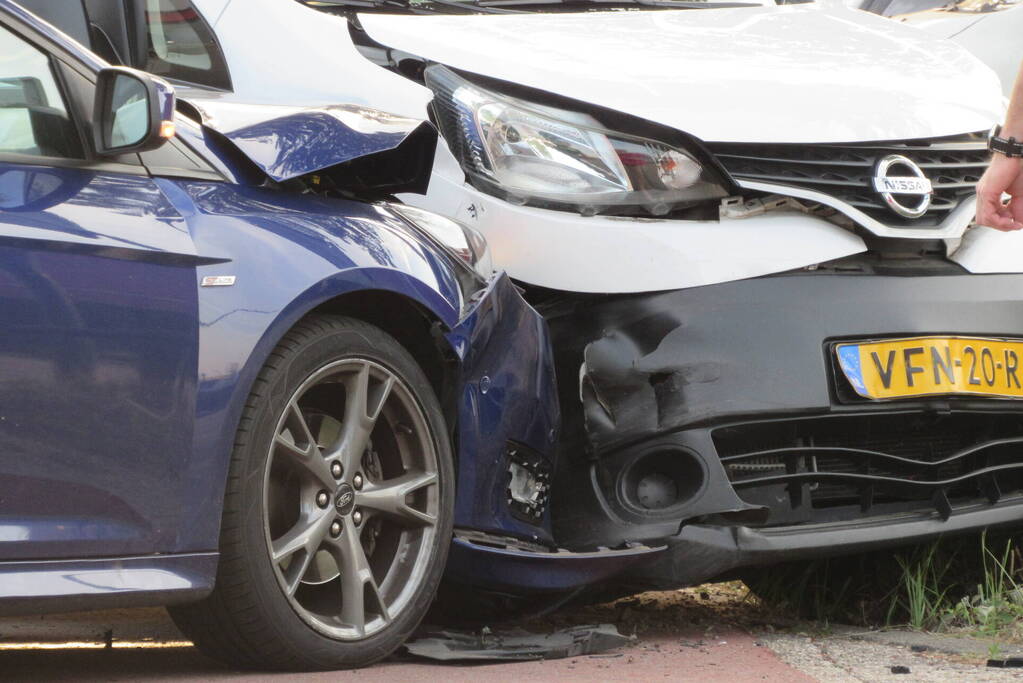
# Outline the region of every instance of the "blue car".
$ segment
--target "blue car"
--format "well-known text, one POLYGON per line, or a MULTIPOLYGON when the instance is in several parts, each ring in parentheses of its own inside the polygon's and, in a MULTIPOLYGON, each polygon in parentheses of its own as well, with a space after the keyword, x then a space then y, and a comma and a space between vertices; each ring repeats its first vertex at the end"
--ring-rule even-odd
POLYGON ((0 614, 167 604, 176 623, 203 651, 237 665, 289 670, 364 666, 391 653, 419 625, 441 581, 455 533, 448 581, 470 574, 486 585, 514 572, 551 541, 545 489, 559 422, 547 328, 505 275, 492 273, 482 238, 457 223, 392 202, 393 193, 425 190, 436 139, 429 125, 351 106, 293 109, 178 101, 165 81, 131 69, 112 67, 9 0, 0 1, 0 614), (523 548, 495 542, 495 538, 519 538, 523 548))

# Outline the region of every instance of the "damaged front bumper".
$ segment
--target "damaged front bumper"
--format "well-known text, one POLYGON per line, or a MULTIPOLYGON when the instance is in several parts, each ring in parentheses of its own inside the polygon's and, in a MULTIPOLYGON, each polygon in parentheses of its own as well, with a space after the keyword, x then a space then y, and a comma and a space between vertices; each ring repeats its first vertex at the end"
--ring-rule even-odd
POLYGON ((460 324, 446 335, 449 345, 461 356, 460 394, 451 398, 457 418, 455 440, 459 449, 454 526, 488 534, 507 535, 542 544, 551 544, 550 517, 545 500, 534 506, 516 504, 509 494, 511 468, 524 464, 536 472, 553 470, 559 415, 549 333, 545 321, 524 300, 511 279, 501 273, 477 296, 460 324))
POLYGON ((1023 275, 970 275, 957 265, 939 257, 892 262, 866 255, 783 275, 646 295, 556 298, 540 306, 551 326, 561 381, 562 447, 553 489, 553 533, 559 545, 576 550, 638 543, 669 548, 626 569, 615 580, 665 588, 704 581, 738 568, 830 554, 836 555, 1000 525, 1023 524, 1023 401, 947 396, 879 402, 858 397, 838 370, 833 345, 840 341, 935 335, 1023 338, 1023 275))
POLYGON ((668 548, 648 561, 620 574, 615 580, 639 587, 659 588, 700 583, 710 578, 743 569, 786 562, 849 555, 894 546, 915 544, 946 536, 980 530, 1023 527, 1023 497, 1015 496, 991 505, 974 503, 957 507, 946 520, 937 512, 910 513, 843 522, 764 528, 741 526, 724 526, 698 523, 685 525, 679 533, 665 540, 668 548))
POLYGON ((555 472, 559 414, 554 368, 547 324, 525 301, 506 275, 500 275, 475 302, 469 314, 446 337, 462 358, 462 390, 457 401, 458 483, 455 506, 455 533, 445 575, 447 582, 492 590, 515 592, 562 592, 609 578, 664 550, 664 545, 627 544, 615 549, 597 548, 581 552, 567 552, 554 541, 549 500, 549 478, 555 472))

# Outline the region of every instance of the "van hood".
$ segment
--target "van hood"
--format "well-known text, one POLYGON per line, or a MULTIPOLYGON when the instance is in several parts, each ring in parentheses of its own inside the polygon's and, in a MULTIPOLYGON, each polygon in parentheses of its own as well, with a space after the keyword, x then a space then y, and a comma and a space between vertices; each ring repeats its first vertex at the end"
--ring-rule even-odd
POLYGON ((936 137, 987 130, 1004 111, 997 75, 961 47, 872 14, 830 5, 808 5, 719 9, 443 16, 358 15, 363 27, 373 39, 384 45, 468 72, 536 88, 674 127, 708 141, 796 143, 852 142, 936 137))

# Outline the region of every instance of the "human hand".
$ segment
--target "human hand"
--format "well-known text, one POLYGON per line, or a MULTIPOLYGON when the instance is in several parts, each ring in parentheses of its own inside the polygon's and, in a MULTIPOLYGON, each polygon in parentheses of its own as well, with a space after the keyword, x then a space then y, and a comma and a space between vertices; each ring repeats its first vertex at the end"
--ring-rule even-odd
POLYGON ((1023 229, 1023 161, 1019 158, 1011 158, 995 153, 989 167, 977 185, 977 205, 976 222, 980 225, 988 226, 1003 231, 1011 231, 1023 229), (1002 197, 1005 192, 1011 196, 1009 204, 1003 204, 1002 197))

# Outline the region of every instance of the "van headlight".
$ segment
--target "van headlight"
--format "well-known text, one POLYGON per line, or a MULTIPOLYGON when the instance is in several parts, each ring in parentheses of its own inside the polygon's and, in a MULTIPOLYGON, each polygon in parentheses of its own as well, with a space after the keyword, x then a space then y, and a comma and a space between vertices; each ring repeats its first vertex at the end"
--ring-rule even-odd
POLYGON ((630 208, 639 208, 656 217, 708 200, 726 197, 725 182, 687 151, 658 141, 606 130, 590 115, 553 108, 495 93, 475 85, 444 66, 434 65, 425 70, 426 84, 435 92, 435 113, 442 133, 474 186, 516 203, 579 211, 585 215, 626 212, 630 208))

